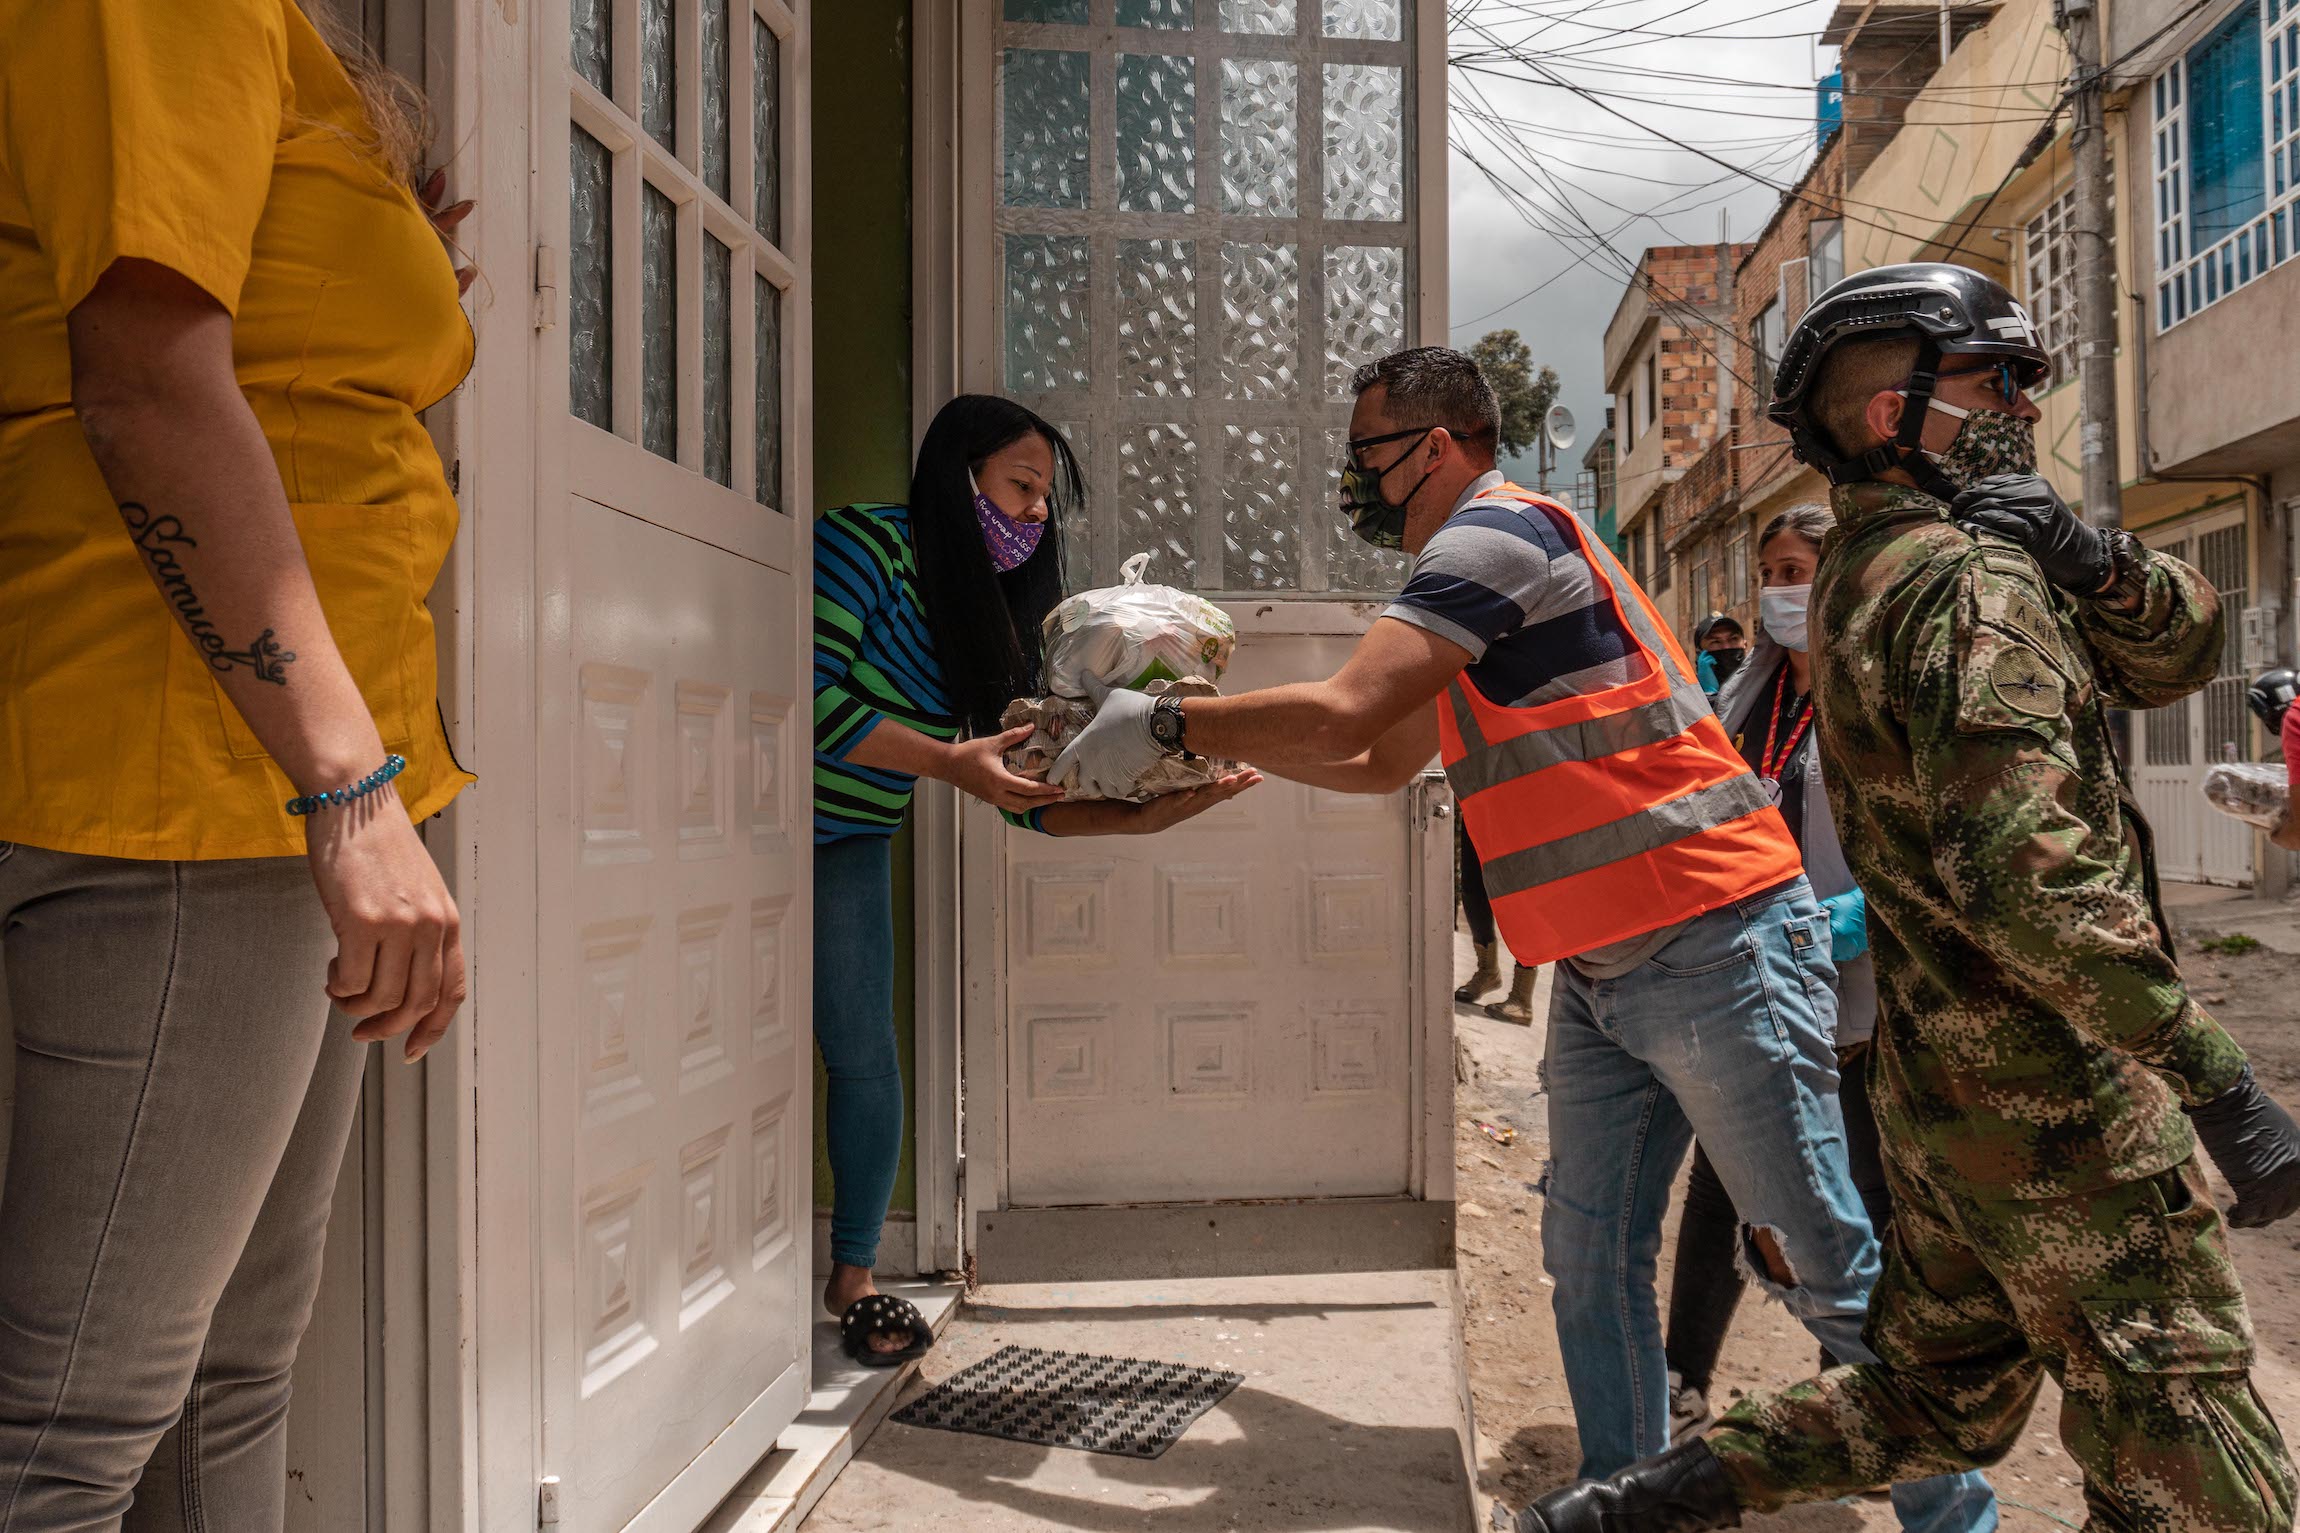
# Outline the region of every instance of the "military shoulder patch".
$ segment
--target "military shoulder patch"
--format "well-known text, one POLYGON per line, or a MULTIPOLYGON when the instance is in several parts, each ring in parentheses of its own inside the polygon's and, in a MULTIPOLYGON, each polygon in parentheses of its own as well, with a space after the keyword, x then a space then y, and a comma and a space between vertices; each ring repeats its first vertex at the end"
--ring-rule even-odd
POLYGON ((2062 677, 2031 649, 2010 645, 2000 648, 1989 664, 1986 683, 1997 701, 2015 714, 2038 719, 2057 719, 2065 712, 2066 692, 2062 677))

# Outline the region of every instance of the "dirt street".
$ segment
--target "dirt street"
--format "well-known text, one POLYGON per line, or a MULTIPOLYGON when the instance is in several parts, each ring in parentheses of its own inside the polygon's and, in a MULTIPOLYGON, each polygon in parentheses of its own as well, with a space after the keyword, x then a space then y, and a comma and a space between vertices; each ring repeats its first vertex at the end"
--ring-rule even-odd
MULTIPOLYGON (((1570 1479, 1578 1456, 1540 1255, 1541 1200, 1534 1188, 1547 1154, 1546 1117, 1536 1073, 1543 1032, 1489 1021, 1477 1007, 1456 1011, 1463 1064, 1457 1130, 1459 1263, 1466 1300, 1465 1328, 1477 1424, 1481 1494, 1517 1505, 1570 1479), (1517 1132, 1514 1145, 1501 1146, 1475 1125, 1480 1121, 1517 1132)), ((2185 968, 2193 989, 2252 1054, 2259 1078, 2288 1106, 2300 1111, 2300 958, 2268 947, 2231 954, 2200 952, 2195 938, 2242 928, 2235 905, 2177 913, 2185 968)), ((2300 1219, 2270 1229, 2233 1232, 2261 1353, 2254 1379, 2291 1440, 2300 1441, 2300 1219)), ((1992 1472, 2008 1530, 2078 1527, 2085 1518, 2076 1472, 2056 1440, 2057 1392, 2049 1382, 2016 1452, 1992 1472)), ((1812 1372, 1818 1349, 1784 1310, 1750 1292, 1741 1305, 1711 1401, 1720 1411, 1747 1388, 1790 1382, 1812 1372)), ((1744 1527, 1846 1532, 1896 1527, 1890 1506, 1878 1498, 1795 1508, 1777 1518, 1751 1517, 1744 1527)), ((1659 1292, 1668 1294, 1674 1242, 1664 1248, 1659 1292)), ((1460 974, 1469 973, 1466 939, 1462 939, 1460 974)), ((1546 1008, 1546 973, 1535 1015, 1546 1008)))

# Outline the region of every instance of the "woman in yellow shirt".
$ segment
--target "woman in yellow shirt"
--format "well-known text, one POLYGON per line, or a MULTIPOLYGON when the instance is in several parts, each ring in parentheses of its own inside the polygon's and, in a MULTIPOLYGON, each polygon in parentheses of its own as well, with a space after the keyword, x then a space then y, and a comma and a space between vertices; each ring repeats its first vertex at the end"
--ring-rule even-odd
POLYGON ((456 507, 417 412, 453 391, 471 360, 456 275, 412 187, 412 131, 363 69, 347 69, 292 0, 0 0, 0 931, 17 1056, 15 1122, 0 1209, 0 1529, 111 1527, 136 1498, 139 1527, 280 1528, 288 1374, 315 1290, 330 1197, 369 1040, 400 1037, 411 1061, 442 1036, 466 991, 456 909, 414 828, 469 782, 449 752, 436 703, 433 631, 423 602, 455 531, 456 507))

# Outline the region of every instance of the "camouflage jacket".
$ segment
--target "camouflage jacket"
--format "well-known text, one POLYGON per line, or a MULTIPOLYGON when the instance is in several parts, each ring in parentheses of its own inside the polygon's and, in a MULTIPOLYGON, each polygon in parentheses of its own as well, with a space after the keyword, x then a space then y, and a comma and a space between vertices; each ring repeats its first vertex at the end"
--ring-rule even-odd
POLYGON ((2194 1139, 2180 1106, 2216 1096, 2242 1069, 2242 1051, 2187 995, 2159 920, 2151 843, 2114 753, 2105 708, 2149 708, 2178 700, 2211 680, 2223 652, 2218 596, 2196 571, 2164 555, 2145 555, 2143 602, 2129 616, 2055 592, 2022 550, 1954 527, 1942 502, 1911 489, 1867 483, 1836 491, 1838 526, 1827 538, 1813 592, 1814 688, 1826 784, 1854 873, 1867 898, 1882 1003, 1871 1087, 1888 1153, 1918 1173, 2020 1197, 2055 1197, 2155 1174, 2187 1158, 2194 1139))

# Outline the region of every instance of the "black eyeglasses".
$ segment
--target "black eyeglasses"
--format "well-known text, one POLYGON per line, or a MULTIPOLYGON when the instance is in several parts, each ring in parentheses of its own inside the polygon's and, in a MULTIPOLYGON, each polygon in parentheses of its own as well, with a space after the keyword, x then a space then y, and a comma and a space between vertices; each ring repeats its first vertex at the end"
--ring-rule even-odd
POLYGON ((1411 428, 1380 435, 1347 440, 1345 444, 1346 456, 1352 465, 1362 467, 1363 463, 1360 455, 1364 449, 1410 438, 1424 437, 1438 428, 1434 425, 1429 427, 1411 428))

